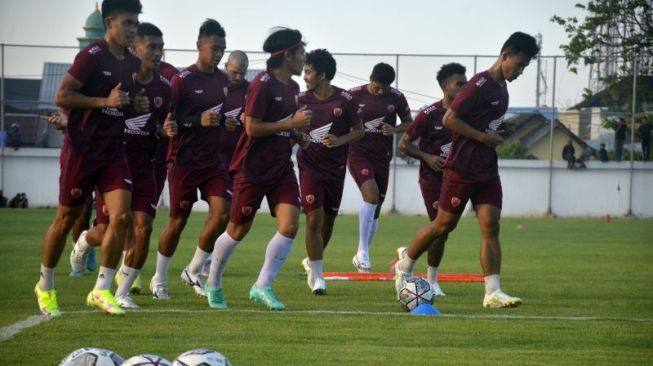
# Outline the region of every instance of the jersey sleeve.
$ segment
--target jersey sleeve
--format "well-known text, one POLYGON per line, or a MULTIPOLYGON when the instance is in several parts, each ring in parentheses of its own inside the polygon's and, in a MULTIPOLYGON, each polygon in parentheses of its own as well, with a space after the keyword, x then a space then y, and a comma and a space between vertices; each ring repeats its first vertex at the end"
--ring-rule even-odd
POLYGON ((399 101, 396 109, 401 121, 403 121, 409 118, 412 118, 411 111, 407 101, 404 94, 402 93, 399 97, 399 101))
POLYGON ((269 83, 260 80, 256 80, 251 83, 246 94, 245 115, 263 120, 267 110, 270 99, 270 94, 269 83))
POLYGON ((172 113, 176 113, 179 104, 183 96, 183 79, 177 75, 174 75, 171 81, 171 85, 170 98, 169 109, 172 113))
POLYGON ((353 128, 358 126, 362 126, 361 110, 355 98, 348 101, 346 107, 345 111, 346 115, 346 119, 352 129, 353 128))
POLYGON ((427 116, 424 110, 421 110, 418 114, 412 123, 406 128, 405 133, 410 137, 411 141, 415 140, 420 137, 425 135, 425 127, 427 119, 427 116))
POLYGON ((481 97, 481 92, 480 88, 473 82, 468 82, 458 94, 452 103, 449 108, 455 112, 459 117, 464 119, 465 116, 477 106, 480 95, 481 97))
POLYGON ((98 69, 99 63, 97 55, 99 52, 95 53, 91 53, 89 49, 84 49, 76 55, 72 66, 68 71, 68 73, 83 84, 87 82, 98 69))

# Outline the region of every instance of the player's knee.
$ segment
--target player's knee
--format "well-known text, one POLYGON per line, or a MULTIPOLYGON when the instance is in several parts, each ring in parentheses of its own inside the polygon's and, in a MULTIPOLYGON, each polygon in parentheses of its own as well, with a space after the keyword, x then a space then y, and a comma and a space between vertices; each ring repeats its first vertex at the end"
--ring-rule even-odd
POLYGON ((278 232, 282 235, 289 238, 293 238, 296 236, 298 229, 298 223, 296 222, 286 222, 288 223, 283 223, 279 225, 278 232))
POLYGON ((174 233, 178 235, 180 235, 186 225, 187 219, 186 217, 173 217, 175 218, 171 218, 168 224, 168 229, 170 230, 174 233))
POLYGON ((500 227, 499 222, 488 221, 486 222, 481 222, 480 224, 481 232, 484 237, 496 237, 499 235, 500 227))
POLYGON ((146 223, 139 223, 134 226, 134 235, 139 238, 149 237, 151 234, 153 230, 152 224, 146 223))
POLYGON ((132 219, 132 213, 129 211, 124 211, 126 212, 121 212, 114 215, 110 217, 110 224, 115 228, 121 228, 123 231, 131 221, 132 219))

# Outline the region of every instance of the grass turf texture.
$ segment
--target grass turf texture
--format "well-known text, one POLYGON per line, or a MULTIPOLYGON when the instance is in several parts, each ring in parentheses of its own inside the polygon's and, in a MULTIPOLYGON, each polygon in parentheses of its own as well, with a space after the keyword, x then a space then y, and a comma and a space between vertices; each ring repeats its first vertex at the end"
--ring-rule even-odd
MULTIPOLYGON (((213 310, 180 281, 178 274, 191 258, 205 213, 193 213, 170 269, 170 302, 153 301, 146 288, 154 269, 158 236, 168 213, 162 210, 157 218, 149 257, 143 272, 144 295, 133 297, 142 310, 129 312, 125 317, 110 317, 85 306, 85 297, 95 281, 95 273, 79 278, 68 278, 70 243, 66 248, 57 271, 56 284, 63 316, 26 329, 11 338, 0 342, 0 363, 10 365, 55 365, 74 349, 86 346, 108 348, 126 357, 141 353, 154 353, 172 359, 185 350, 204 347, 221 351, 236 365, 382 365, 415 363, 424 364, 649 364, 653 356, 653 223, 649 220, 615 220, 607 224, 600 220, 502 218, 503 265, 502 286, 506 292, 524 298, 524 305, 515 309, 482 309, 483 283, 442 283, 447 298, 438 298, 436 305, 443 315, 439 317, 414 317, 403 313, 395 299, 393 282, 327 282, 328 296, 312 296, 300 272, 300 260, 305 256, 303 222, 295 247, 273 287, 288 310, 284 312, 270 312, 246 299, 250 285, 255 281, 263 259, 266 243, 275 231, 274 221, 267 215, 258 215, 253 230, 237 250, 224 277, 225 294, 230 307, 226 312, 213 310), (515 230, 518 224, 524 225, 524 230, 515 230)), ((0 327, 6 327, 38 314, 33 288, 38 276, 43 235, 55 212, 43 209, 14 210, 0 209, 0 269, 0 327)), ((386 271, 396 246, 408 244, 415 230, 426 222, 425 216, 383 216, 370 256, 374 271, 386 271)), ((481 273, 478 262, 479 232, 474 218, 464 218, 450 238, 441 269, 442 273, 481 273)), ((335 233, 326 254, 325 271, 350 271, 357 240, 357 216, 344 216, 337 219, 335 233)), ((425 257, 419 260, 416 270, 425 271, 425 257)))

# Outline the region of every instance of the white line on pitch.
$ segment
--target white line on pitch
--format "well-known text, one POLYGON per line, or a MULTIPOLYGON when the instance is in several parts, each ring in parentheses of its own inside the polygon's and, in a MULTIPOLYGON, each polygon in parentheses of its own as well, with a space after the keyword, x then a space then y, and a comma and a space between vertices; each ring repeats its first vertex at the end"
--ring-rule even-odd
POLYGON ((39 315, 35 316, 31 316, 22 321, 4 327, 0 329, 0 343, 11 338, 25 329, 38 325, 43 322, 47 321, 52 318, 48 316, 39 315))

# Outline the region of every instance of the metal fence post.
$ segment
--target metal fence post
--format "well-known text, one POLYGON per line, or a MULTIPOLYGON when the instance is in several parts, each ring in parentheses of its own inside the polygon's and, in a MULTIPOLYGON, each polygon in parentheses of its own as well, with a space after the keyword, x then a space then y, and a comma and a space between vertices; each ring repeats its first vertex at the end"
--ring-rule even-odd
POLYGON ((627 216, 633 216, 632 208, 633 188, 634 164, 634 158, 635 148, 634 144, 635 124, 636 102, 637 79, 638 65, 639 60, 638 58, 638 54, 637 52, 633 60, 633 81, 632 92, 631 129, 631 148, 630 161, 629 184, 629 192, 628 207, 627 216))
MULTIPOLYGON (((393 141, 393 145, 392 168, 393 171, 392 176, 392 204, 390 212, 394 214, 398 213, 396 209, 396 187, 397 165, 397 156, 396 152, 397 138, 396 134, 392 134, 393 141)), ((399 90, 399 54, 395 54, 395 67, 396 73, 395 84, 395 88, 399 90)), ((401 119, 399 122, 401 123, 401 119)))
POLYGON ((549 167, 548 199, 547 215, 553 215, 552 204, 553 175, 553 143, 554 129, 556 114, 555 104, 556 88, 557 57, 555 55, 553 58, 553 76, 552 99, 552 111, 550 125, 549 150, 550 148, 549 167))

